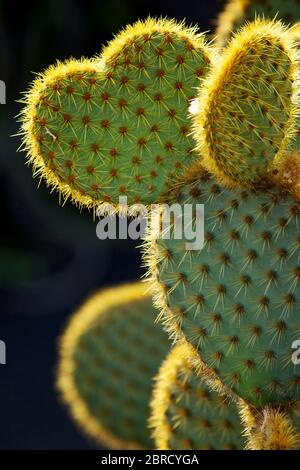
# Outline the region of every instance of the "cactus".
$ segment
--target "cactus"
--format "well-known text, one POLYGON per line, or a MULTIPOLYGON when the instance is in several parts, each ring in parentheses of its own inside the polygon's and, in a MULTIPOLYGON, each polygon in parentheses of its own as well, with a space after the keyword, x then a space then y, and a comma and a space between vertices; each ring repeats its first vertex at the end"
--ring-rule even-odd
POLYGON ((97 441, 112 448, 133 449, 154 447, 147 428, 148 408, 151 395, 152 380, 169 348, 167 337, 160 327, 154 323, 155 313, 149 294, 145 294, 146 288, 141 282, 101 291, 89 298, 72 318, 62 337, 60 344, 60 355, 57 379, 57 386, 63 401, 68 407, 74 419, 86 433, 97 441))
POLYGON ((220 47, 226 46, 227 42, 235 31, 246 21, 254 21, 258 15, 273 20, 274 18, 281 19, 288 25, 300 20, 300 15, 299 2, 296 0, 228 0, 224 10, 219 16, 217 22, 216 34, 217 38, 216 45, 220 47))
POLYGON ((153 435, 158 449, 165 450, 224 450, 243 449, 244 445, 241 422, 235 405, 229 403, 215 392, 210 390, 202 379, 196 375, 191 366, 189 359, 194 353, 192 348, 187 344, 182 344, 174 347, 163 363, 156 379, 151 406, 150 426, 153 430, 153 435))
POLYGON ((198 251, 187 251, 185 238, 181 240, 160 238, 156 240, 149 236, 145 249, 147 263, 150 269, 157 304, 161 310, 168 328, 177 337, 184 337, 198 350, 203 361, 219 375, 222 381, 238 395, 260 408, 268 403, 287 402, 300 399, 300 378, 291 360, 291 345, 300 332, 299 306, 300 256, 300 241, 298 228, 300 209, 298 202, 275 186, 248 192, 244 190, 230 189, 221 186, 216 178, 203 170, 201 175, 198 169, 196 176, 178 188, 169 200, 183 204, 205 204, 205 247, 198 251))
MULTIPOLYGON (((156 304, 171 336, 185 345, 176 346, 161 369, 153 397, 151 423, 158 446, 164 448, 242 447, 241 425, 233 405, 228 406, 218 394, 227 395, 239 404, 249 449, 286 449, 299 447, 300 376, 292 361, 292 344, 299 336, 300 237, 298 228, 300 211, 300 170, 298 144, 299 92, 298 70, 299 66, 294 30, 273 19, 278 9, 283 21, 294 2, 282 3, 275 13, 268 9, 271 20, 257 19, 237 33, 215 66, 212 49, 195 30, 165 19, 140 21, 119 34, 98 57, 57 63, 38 77, 27 94, 22 115, 23 143, 35 175, 45 178, 49 185, 80 206, 91 208, 107 202, 117 207, 120 196, 127 196, 127 204, 160 202, 205 205, 205 247, 193 251, 185 233, 181 240, 174 236, 156 239, 153 233, 159 225, 161 211, 149 223, 149 234, 144 247, 156 304), (214 424, 213 433, 201 433, 201 421, 217 420, 221 407, 224 414, 221 428, 214 424), (203 395, 212 397, 213 408, 204 407, 203 395), (193 133, 187 112, 189 103, 193 119, 193 133), (203 397, 200 402, 190 395, 194 390, 203 397)), ((153 444, 146 430, 152 378, 169 347, 162 332, 153 324, 154 308, 140 283, 101 292, 85 303, 72 320, 61 341, 57 386, 74 419, 93 438, 115 448, 152 448, 153 444)), ((258 10, 259 1, 230 2, 238 16, 223 14, 222 34, 229 36, 228 21, 233 26, 258 10)), ((175 235, 175 220, 171 220, 171 234, 175 235)), ((197 223, 195 211, 188 225, 197 223)))
POLYGON ((194 145, 190 134, 187 110, 201 79, 206 73, 212 58, 211 48, 206 44, 203 35, 198 34, 195 28, 189 28, 172 20, 155 20, 150 18, 128 27, 107 45, 101 55, 90 60, 70 60, 50 67, 36 79, 25 97, 25 107, 22 112, 22 124, 23 144, 35 175, 43 177, 52 188, 57 188, 64 198, 70 198, 80 206, 94 207, 105 201, 117 207, 120 196, 127 196, 127 204, 156 202, 164 191, 172 185, 174 178, 195 160, 194 145))
POLYGON ((197 100, 200 104, 199 109, 194 118, 194 135, 199 153, 203 158, 198 161, 227 184, 238 184, 242 187, 255 183, 269 172, 276 170, 276 163, 281 161, 282 157, 296 132, 296 119, 299 112, 297 108, 297 91, 298 65, 295 45, 289 30, 280 23, 258 19, 242 29, 234 38, 224 53, 220 62, 212 68, 211 73, 202 86, 197 100))
POLYGON ((286 414, 285 411, 279 408, 277 409, 267 408, 262 411, 254 409, 246 403, 240 400, 239 405, 242 421, 245 427, 244 434, 248 441, 246 448, 250 450, 300 450, 300 413, 299 406, 291 405, 289 409, 289 414, 286 414))

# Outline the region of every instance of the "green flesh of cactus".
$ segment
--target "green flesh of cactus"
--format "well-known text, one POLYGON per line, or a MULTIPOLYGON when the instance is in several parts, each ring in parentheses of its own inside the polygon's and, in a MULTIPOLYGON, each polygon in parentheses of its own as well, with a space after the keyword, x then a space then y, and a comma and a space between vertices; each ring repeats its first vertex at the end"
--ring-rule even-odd
POLYGON ((150 268, 159 305, 164 314, 166 325, 173 334, 183 336, 198 349, 201 358, 210 368, 215 370, 225 385, 257 407, 300 399, 300 369, 292 361, 292 343, 300 337, 299 293, 300 265, 299 204, 293 198, 280 194, 278 189, 267 189, 255 192, 223 189, 214 178, 203 172, 195 180, 182 186, 173 200, 181 203, 205 204, 205 245, 202 250, 186 251, 186 240, 164 239, 150 240, 145 247, 150 268))

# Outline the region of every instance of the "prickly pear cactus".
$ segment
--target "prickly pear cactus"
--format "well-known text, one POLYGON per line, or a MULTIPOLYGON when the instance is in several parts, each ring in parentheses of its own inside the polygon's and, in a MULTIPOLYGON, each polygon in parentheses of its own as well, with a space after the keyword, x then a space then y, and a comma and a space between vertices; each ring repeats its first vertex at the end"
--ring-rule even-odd
POLYGON ((107 202, 118 205, 120 196, 127 196, 127 203, 155 203, 180 173, 196 159, 187 112, 190 100, 194 97, 200 81, 206 74, 212 58, 211 48, 206 45, 203 35, 198 34, 194 28, 188 28, 171 20, 161 20, 148 19, 129 26, 107 45, 100 56, 89 60, 72 60, 52 66, 39 76, 26 95, 22 129, 23 143, 35 175, 44 177, 50 186, 58 189, 66 198, 70 198, 80 205, 91 207, 107 202))
POLYGON ((168 329, 177 337, 184 337, 194 346, 202 360, 211 368, 215 370, 223 382, 237 394, 258 407, 271 403, 286 402, 300 399, 300 374, 292 362, 292 343, 300 335, 299 298, 300 269, 299 202, 276 187, 249 191, 227 188, 219 184, 215 177, 204 171, 198 172, 194 179, 182 185, 169 201, 185 204, 205 204, 205 245, 202 250, 186 251, 187 240, 167 239, 159 238, 155 240, 150 235, 145 250, 158 306, 161 310, 168 329))
POLYGON ((203 158, 198 160, 227 184, 239 184, 243 187, 256 181, 268 172, 272 172, 288 147, 297 131, 298 100, 297 89, 298 68, 297 53, 290 31, 279 22, 258 19, 253 23, 248 24, 237 34, 223 54, 221 59, 215 66, 201 88, 196 103, 199 102, 199 110, 195 110, 194 125, 194 135, 199 153, 203 158))
MULTIPOLYGON (((295 146, 299 115, 298 53, 291 31, 280 22, 259 19, 243 28, 233 39, 215 67, 212 50, 195 30, 169 20, 148 20, 126 28, 96 58, 58 63, 39 76, 26 96, 22 119, 23 143, 35 175, 43 178, 65 198, 70 198, 80 206, 95 207, 104 202, 112 203, 117 208, 120 196, 127 196, 127 204, 161 202, 205 205, 205 246, 195 251, 187 239, 175 237, 175 220, 171 220, 171 237, 153 238, 161 213, 152 219, 145 251, 156 301, 167 328, 174 339, 188 342, 189 361, 204 374, 206 384, 215 385, 215 392, 209 392, 204 382, 188 372, 174 351, 163 367, 152 404, 154 433, 163 448, 241 447, 242 439, 236 432, 238 420, 225 405, 224 419, 213 439, 209 432, 196 434, 201 423, 185 426, 188 417, 192 422, 201 415, 205 424, 217 418, 221 401, 215 394, 219 391, 246 405, 241 410, 249 448, 297 448, 298 434, 291 413, 300 402, 300 373, 292 361, 292 343, 300 336, 299 297, 300 267, 300 237, 299 233, 300 199, 298 150, 295 146), (209 409, 188 399, 193 389, 203 394, 212 393, 214 407, 209 409), (191 120, 187 115, 188 106, 193 116, 193 138, 191 134, 191 120)), ((82 307, 71 322, 61 341, 58 387, 74 418, 87 433, 111 447, 122 448, 153 447, 146 425, 152 378, 168 349, 168 343, 158 326, 154 325, 151 299, 140 283, 99 293, 82 307)), ((273 16, 269 1, 244 1, 229 3, 239 7, 223 18, 234 27, 222 24, 223 44, 232 29, 261 5, 273 16)), ((296 4, 290 1, 272 5, 285 21, 296 4)), ((197 227, 197 214, 193 213, 188 225, 197 227)))
POLYGON ((168 355, 160 369, 153 392, 153 397, 151 403, 151 412, 150 423, 157 448, 163 450, 231 450, 244 448, 244 439, 242 435, 242 428, 236 405, 229 403, 215 392, 209 389, 203 380, 194 373, 188 358, 195 353, 189 345, 185 344, 174 347, 168 355))
POLYGON ((219 16, 217 22, 216 37, 217 35, 217 45, 220 47, 226 46, 227 41, 231 38, 232 33, 236 31, 246 21, 254 21, 258 15, 259 16, 272 20, 275 18, 281 20, 288 25, 300 20, 300 15, 299 2, 296 0, 228 0, 224 10, 219 16))
POLYGON ((109 447, 123 449, 154 448, 147 426, 152 385, 152 380, 169 348, 167 337, 159 325, 154 323, 155 314, 150 295, 145 293, 145 284, 137 283, 101 291, 88 299, 72 318, 61 339, 60 345, 57 386, 63 401, 68 407, 72 416, 78 424, 80 428, 97 441, 109 447))

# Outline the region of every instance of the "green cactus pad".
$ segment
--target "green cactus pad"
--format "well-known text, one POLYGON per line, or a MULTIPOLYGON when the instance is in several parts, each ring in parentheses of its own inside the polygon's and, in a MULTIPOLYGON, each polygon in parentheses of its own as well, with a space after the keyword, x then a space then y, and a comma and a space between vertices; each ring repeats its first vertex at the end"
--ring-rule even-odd
POLYGON ((225 46, 233 33, 246 21, 254 21, 258 15, 273 20, 276 16, 276 19, 281 20, 288 25, 292 24, 300 20, 300 10, 298 0, 228 0, 224 10, 219 16, 217 22, 217 29, 216 33, 218 46, 225 46))
POLYGON ((271 403, 282 403, 300 399, 300 367, 292 363, 292 342, 300 338, 300 295, 299 291, 300 275, 300 242, 299 225, 300 207, 298 202, 275 187, 249 191, 225 188, 219 185, 214 177, 203 171, 180 188, 168 201, 182 204, 205 204, 204 228, 205 232, 205 244, 202 250, 188 251, 187 239, 166 239, 150 236, 145 247, 146 261, 149 267, 157 302, 168 328, 175 337, 184 337, 196 348, 205 364, 216 371, 222 381, 238 395, 258 407, 271 403))
POLYGON ((155 313, 149 294, 145 294, 145 286, 141 282, 101 291, 90 298, 79 310, 71 320, 61 340, 57 384, 61 396, 79 427, 98 442, 111 448, 124 449, 153 448, 153 442, 147 427, 147 421, 149 414, 149 403, 151 396, 152 380, 169 349, 169 341, 159 325, 154 323, 155 313))
POLYGON ((103 202, 118 205, 120 196, 127 196, 127 203, 154 203, 172 183, 175 177, 196 159, 193 140, 190 136, 190 121, 187 116, 188 105, 194 97, 201 78, 206 74, 211 60, 211 51, 200 34, 193 28, 188 28, 171 20, 159 20, 149 19, 128 27, 109 43, 99 58, 79 61, 73 60, 52 66, 38 77, 26 96, 22 130, 25 148, 36 175, 45 177, 49 185, 58 189, 62 194, 80 205, 94 207, 103 202))
POLYGON ((195 374, 189 362, 189 358, 193 351, 186 343, 175 347, 168 355, 160 369, 153 392, 153 396, 151 404, 151 412, 150 425, 153 429, 153 435, 158 449, 165 450, 231 450, 244 448, 243 430, 236 405, 229 403, 215 392, 209 389, 203 380, 195 374))
POLYGON ((218 64, 212 67, 210 75, 204 81, 198 97, 199 110, 194 117, 194 135, 199 152, 202 156, 201 163, 227 184, 238 184, 243 187, 255 183, 267 174, 272 172, 277 160, 281 159, 282 154, 290 143, 296 132, 298 111, 297 103, 298 65, 296 48, 288 29, 279 22, 258 19, 240 30, 229 45, 218 64))

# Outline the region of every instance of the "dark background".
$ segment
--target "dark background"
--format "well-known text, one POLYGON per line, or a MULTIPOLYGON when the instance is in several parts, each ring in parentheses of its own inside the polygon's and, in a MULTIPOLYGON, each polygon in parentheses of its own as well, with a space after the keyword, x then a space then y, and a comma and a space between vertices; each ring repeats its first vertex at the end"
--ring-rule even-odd
POLYGON ((178 20, 186 18, 189 24, 197 23, 202 31, 213 31, 215 18, 222 5, 222 0, 112 0, 106 1, 52 0, 21 2, 0 0, 0 79, 5 81, 7 89, 7 105, 0 105, 0 200, 1 208, 0 231, 0 339, 7 343, 7 365, 0 365, 0 449, 91 449, 94 445, 80 434, 57 399, 54 386, 57 340, 68 317, 89 293, 100 287, 137 279, 142 273, 137 245, 130 241, 100 241, 96 238, 95 227, 91 214, 79 211, 71 205, 59 206, 58 194, 49 194, 44 183, 32 178, 31 169, 24 165, 24 154, 16 152, 21 138, 11 136, 19 131, 15 116, 20 112, 21 104, 16 102, 33 78, 32 71, 39 72, 58 59, 93 55, 125 25, 150 15, 174 17, 178 20))

